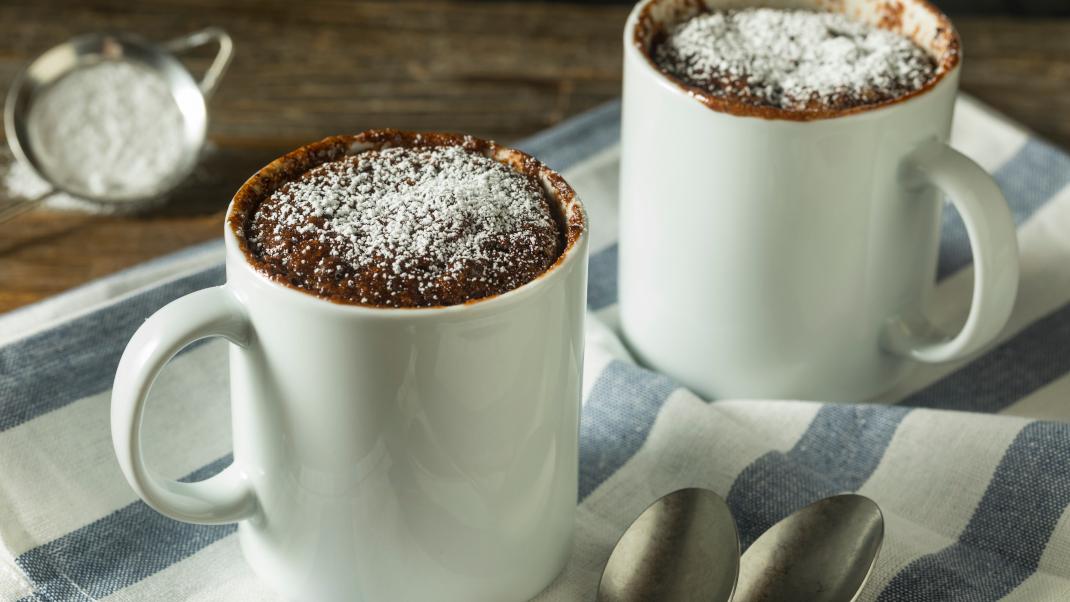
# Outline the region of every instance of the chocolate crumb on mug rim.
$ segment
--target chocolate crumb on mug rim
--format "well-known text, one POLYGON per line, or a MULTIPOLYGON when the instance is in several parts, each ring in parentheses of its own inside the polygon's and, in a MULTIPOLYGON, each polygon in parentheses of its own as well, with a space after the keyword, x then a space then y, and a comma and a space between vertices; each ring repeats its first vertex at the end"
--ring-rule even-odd
MULTIPOLYGON (((352 135, 330 137, 295 150, 275 160, 246 181, 234 196, 226 221, 228 234, 232 234, 247 263, 259 276, 308 297, 331 302, 338 306, 382 312, 392 310, 404 312, 431 309, 440 310, 465 307, 511 296, 538 284, 542 279, 551 275, 572 258, 586 231, 585 212, 574 191, 561 176, 528 154, 484 140, 461 134, 408 132, 390 129, 375 129, 352 135), (535 187, 547 206, 559 243, 552 255, 545 258, 546 265, 528 273, 526 277, 511 287, 475 289, 490 294, 452 299, 443 303, 431 294, 417 302, 396 304, 352 295, 344 284, 333 290, 319 290, 311 288, 291 271, 280 268, 278 257, 261 256, 265 247, 258 243, 257 236, 263 237, 263 224, 254 225, 266 203, 273 202, 276 211, 280 201, 275 196, 289 193, 312 175, 335 175, 331 170, 360 165, 361 154, 368 153, 368 160, 379 160, 381 165, 384 158, 423 154, 436 158, 466 159, 450 149, 460 148, 474 160, 490 163, 478 157, 493 159, 492 165, 503 165, 510 171, 488 175, 511 178, 510 173, 520 176, 519 181, 535 187), (411 149, 414 153, 398 153, 400 149, 411 149)), ((311 222, 318 221, 319 215, 313 211, 311 222)), ((306 242, 315 243, 315 234, 306 242)), ((402 269, 402 279, 409 278, 402 269)), ((300 252, 296 244, 292 250, 300 252)))
MULTIPOLYGON (((668 34, 667 29, 694 17, 721 9, 714 0, 646 0, 640 9, 633 30, 626 32, 625 36, 653 70, 667 83, 715 111, 741 116, 788 121, 810 121, 828 119, 867 112, 892 106, 920 96, 932 89, 957 68, 961 60, 961 44, 959 36, 949 18, 927 0, 873 0, 864 4, 872 5, 874 13, 870 18, 863 18, 855 1, 854 12, 847 12, 847 0, 815 0, 809 10, 840 13, 880 29, 898 33, 911 40, 930 55, 935 64, 935 74, 922 86, 894 98, 844 107, 799 109, 753 104, 737 98, 716 96, 704 88, 687 83, 658 64, 653 55, 655 48, 668 34), (908 32, 905 16, 908 3, 936 22, 928 39, 921 39, 924 29, 916 22, 908 32)), ((778 3, 751 3, 729 2, 722 10, 738 10, 746 8, 779 8, 778 3)), ((793 4, 792 11, 804 8, 793 4)))

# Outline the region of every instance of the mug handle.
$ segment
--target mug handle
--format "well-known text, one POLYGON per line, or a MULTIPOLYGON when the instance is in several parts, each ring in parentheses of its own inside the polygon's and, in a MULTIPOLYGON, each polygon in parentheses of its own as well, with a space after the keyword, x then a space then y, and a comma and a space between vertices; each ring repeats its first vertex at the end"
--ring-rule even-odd
POLYGON ((890 320, 885 329, 884 344, 888 350, 921 362, 946 362, 964 357, 995 339, 1009 318, 1017 293, 1019 275, 1018 250, 1015 224, 1005 199, 994 179, 972 160, 943 142, 930 140, 906 158, 906 168, 947 195, 965 223, 973 257, 974 287, 972 301, 966 323, 958 334, 952 337, 936 335, 924 322, 900 316, 890 320))
POLYGON ((111 407, 112 440, 123 474, 136 492, 150 507, 173 519, 197 524, 220 524, 252 517, 257 513, 258 504, 252 486, 233 463, 217 475, 199 482, 188 483, 158 478, 144 463, 141 441, 141 428, 146 397, 158 373, 168 361, 184 347, 202 338, 220 336, 239 346, 247 347, 252 335, 252 330, 242 305, 225 285, 195 292, 173 301, 152 315, 136 332, 127 346, 119 363, 112 394, 111 407))
POLYGON ((209 27, 178 38, 171 40, 163 44, 164 48, 174 54, 179 54, 191 49, 214 42, 220 47, 212 63, 198 84, 202 94, 206 99, 210 98, 219 81, 229 66, 233 53, 233 40, 227 32, 217 27, 209 27))

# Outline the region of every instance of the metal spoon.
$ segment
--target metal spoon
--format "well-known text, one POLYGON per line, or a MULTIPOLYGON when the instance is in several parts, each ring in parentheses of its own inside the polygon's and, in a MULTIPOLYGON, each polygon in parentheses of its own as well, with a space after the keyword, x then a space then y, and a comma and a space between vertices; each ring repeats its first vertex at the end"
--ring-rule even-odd
POLYGON ((812 602, 849 602, 856 599, 871 572, 883 540, 884 528, 883 516, 876 503, 861 495, 845 494, 823 499, 795 512, 772 527, 750 546, 742 557, 738 589, 733 602, 796 602, 803 599, 812 602))
POLYGON ((631 525, 616 544, 601 578, 597 600, 601 602, 632 602, 656 600, 660 602, 695 601, 710 602, 726 602, 732 599, 739 570, 739 542, 734 520, 724 500, 714 492, 705 489, 691 488, 678 490, 659 499, 646 509, 631 525))

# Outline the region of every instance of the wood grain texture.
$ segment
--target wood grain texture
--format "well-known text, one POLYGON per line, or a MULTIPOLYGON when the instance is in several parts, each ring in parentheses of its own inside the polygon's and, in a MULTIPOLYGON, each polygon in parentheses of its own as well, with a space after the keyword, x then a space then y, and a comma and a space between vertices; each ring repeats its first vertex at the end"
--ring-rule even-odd
MULTIPOLYGON (((252 172, 282 152, 327 135, 380 127, 463 131, 509 143, 618 96, 620 87, 621 30, 629 7, 599 4, 400 1, 162 0, 145 1, 87 0, 77 2, 5 0, 0 6, 0 84, 6 89, 20 67, 33 56, 77 33, 103 29, 135 31, 152 40, 165 40, 211 24, 226 28, 236 39, 236 57, 210 106, 210 136, 214 145, 194 182, 180 190, 164 209, 138 217, 102 217, 39 211, 0 226, 0 312, 28 303, 122 268, 221 234, 222 211, 234 190, 252 172)), ((1070 19, 1026 21, 1003 17, 957 18, 967 50, 962 87, 1057 143, 1070 146, 1070 19)), ((187 61, 194 74, 204 70, 212 51, 191 55, 187 61)))

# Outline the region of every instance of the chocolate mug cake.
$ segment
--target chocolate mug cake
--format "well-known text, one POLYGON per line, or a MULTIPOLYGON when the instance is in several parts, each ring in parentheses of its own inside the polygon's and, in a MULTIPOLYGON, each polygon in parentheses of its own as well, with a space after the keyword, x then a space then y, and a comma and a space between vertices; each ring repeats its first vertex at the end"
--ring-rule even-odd
POLYGON ((703 97, 751 106, 757 109, 804 114, 827 114, 891 102, 922 90, 948 68, 891 23, 887 28, 858 20, 839 12, 776 8, 705 9, 656 33, 647 54, 662 74, 690 88, 703 97))
POLYGON ((467 137, 438 134, 404 134, 383 129, 371 135, 382 139, 397 138, 394 142, 316 164, 293 179, 283 182, 237 211, 232 227, 243 236, 249 257, 260 271, 277 281, 336 302, 395 308, 454 305, 502 294, 534 280, 556 262, 568 243, 566 221, 544 188, 536 162, 514 150, 512 162, 493 157, 496 144, 467 137))
POLYGON ((238 523, 241 553, 260 580, 286 599, 349 600, 523 601, 531 599, 560 573, 571 551, 578 485, 579 424, 582 388, 588 238, 583 203, 560 175, 525 153, 463 135, 372 130, 318 141, 281 156, 250 177, 233 196, 224 229, 226 283, 180 297, 155 313, 135 333, 118 366, 112 401, 113 445, 127 481, 148 505, 171 518, 192 523, 238 523), (148 392, 160 369, 187 344, 210 336, 228 339, 233 464, 206 481, 178 483, 159 478, 141 458, 141 420, 148 392))

